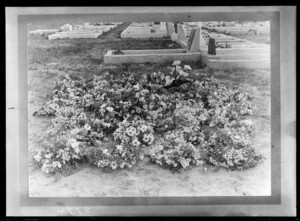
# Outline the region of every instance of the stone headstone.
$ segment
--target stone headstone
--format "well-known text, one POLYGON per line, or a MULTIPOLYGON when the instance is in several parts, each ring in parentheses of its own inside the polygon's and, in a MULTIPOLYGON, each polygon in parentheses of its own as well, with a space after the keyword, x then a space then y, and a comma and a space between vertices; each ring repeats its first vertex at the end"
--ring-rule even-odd
POLYGON ((196 30, 194 29, 192 29, 190 34, 189 37, 187 44, 187 49, 190 50, 191 48, 192 42, 194 39, 195 34, 196 30))
POLYGON ((197 27, 199 28, 196 28, 192 29, 190 37, 188 43, 187 47, 190 53, 191 52, 199 52, 200 50, 200 48, 202 48, 206 47, 206 43, 201 34, 201 28, 197 27))
POLYGON ((174 25, 174 23, 172 22, 167 22, 166 24, 167 32, 167 36, 170 36, 171 37, 175 30, 174 25))
POLYGON ((65 31, 72 31, 72 25, 68 24, 66 24, 62 26, 61 25, 60 30, 65 31))
POLYGON ((186 35, 186 31, 183 26, 182 24, 177 24, 177 37, 179 41, 183 41, 185 42, 187 40, 186 35))
POLYGON ((216 55, 216 50, 215 39, 210 37, 209 39, 208 46, 208 54, 211 55, 216 55))

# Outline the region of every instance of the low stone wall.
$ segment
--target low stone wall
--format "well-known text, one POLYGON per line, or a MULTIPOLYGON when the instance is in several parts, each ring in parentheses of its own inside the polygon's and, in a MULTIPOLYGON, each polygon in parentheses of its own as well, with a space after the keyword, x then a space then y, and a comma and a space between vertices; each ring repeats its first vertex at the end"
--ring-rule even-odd
POLYGON ((29 33, 29 36, 40 35, 47 35, 54 34, 61 31, 59 30, 61 29, 41 29, 37 30, 31 31, 29 33))
POLYGON ((125 50, 123 55, 112 55, 113 51, 108 51, 104 56, 104 63, 109 64, 135 63, 158 63, 171 62, 175 60, 179 60, 184 62, 191 61, 200 61, 202 56, 201 53, 189 53, 188 54, 186 50, 178 49, 166 49, 162 50, 130 50, 129 53, 125 50))
POLYGON ((62 39, 70 39, 89 38, 97 38, 104 33, 109 31, 117 26, 118 25, 105 25, 101 26, 89 25, 89 23, 85 23, 84 25, 75 25, 74 27, 69 25, 68 24, 63 26, 63 27, 67 28, 68 26, 69 29, 65 31, 59 32, 55 34, 49 35, 48 38, 49 40, 62 39))
POLYGON ((96 33, 75 33, 61 32, 60 34, 56 34, 50 35, 48 37, 49 40, 62 39, 72 39, 89 38, 98 38, 101 34, 102 36, 102 32, 96 33))
POLYGON ((130 38, 143 39, 156 38, 160 38, 167 37, 168 36, 166 24, 164 22, 163 25, 143 26, 136 26, 136 23, 133 23, 125 29, 121 34, 121 38, 130 38), (154 32, 151 31, 153 30, 154 32))
POLYGON ((270 68, 270 60, 268 59, 258 59, 254 60, 254 59, 252 60, 207 60, 206 65, 211 68, 222 69, 229 69, 235 67, 245 68, 258 69, 266 69, 270 68))
MULTIPOLYGON (((270 47, 264 47, 262 48, 228 48, 220 49, 222 48, 217 48, 217 55, 221 55, 236 54, 261 54, 270 53, 270 47)), ((207 54, 208 50, 207 46, 206 48, 200 48, 201 52, 205 54, 207 54)))
POLYGON ((141 39, 158 38, 162 38, 167 37, 167 33, 162 33, 156 32, 158 33, 121 33, 121 38, 130 38, 141 39))

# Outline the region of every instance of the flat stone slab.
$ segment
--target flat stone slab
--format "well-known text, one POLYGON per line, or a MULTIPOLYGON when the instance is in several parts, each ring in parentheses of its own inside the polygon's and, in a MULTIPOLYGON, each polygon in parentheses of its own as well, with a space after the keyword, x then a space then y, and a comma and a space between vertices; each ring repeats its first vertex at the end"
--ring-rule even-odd
POLYGON ((49 35, 48 38, 49 40, 62 39, 72 39, 89 38, 97 38, 103 33, 66 33, 68 34, 63 33, 61 34, 57 34, 49 35))
POLYGON ((113 55, 112 52, 114 51, 109 50, 104 56, 104 63, 109 64, 135 63, 159 63, 170 62, 175 60, 186 61, 200 61, 202 56, 201 53, 187 53, 187 50, 181 49, 165 49, 163 50, 127 50, 121 51, 125 54, 123 55, 113 55))
POLYGON ((31 31, 29 33, 29 36, 38 35, 48 35, 53 34, 61 31, 59 30, 61 29, 41 29, 37 30, 31 31))
MULTIPOLYGON (((256 45, 256 47, 251 48, 247 47, 233 48, 217 48, 216 51, 217 55, 226 54, 253 54, 266 53, 270 53, 270 47, 269 45, 259 46, 261 45, 256 45)), ((203 53, 207 53, 208 49, 207 47, 203 48, 200 48, 201 52, 203 53)))
POLYGON ((270 53, 263 53, 259 54, 255 53, 243 53, 239 54, 225 54, 213 55, 203 54, 202 59, 203 63, 207 65, 208 67, 213 68, 222 69, 226 69, 234 67, 255 68, 270 68, 270 53))
POLYGON ((213 60, 247 60, 254 59, 252 60, 263 59, 270 59, 270 53, 262 53, 258 54, 252 53, 253 54, 245 53, 243 54, 229 54, 215 55, 205 55, 208 59, 213 60))
POLYGON ((167 37, 167 33, 161 33, 158 32, 154 33, 121 33, 121 38, 130 38, 143 39, 156 38, 160 38, 167 37))
POLYGON ((247 68, 256 69, 265 69, 270 68, 270 60, 268 59, 259 59, 255 60, 208 60, 206 64, 207 66, 211 68, 222 69, 229 69, 235 67, 247 68))
POLYGON ((151 23, 145 23, 140 24, 136 23, 133 23, 125 29, 121 34, 121 38, 133 38, 142 39, 157 38, 161 38, 166 37, 168 36, 166 24, 164 23, 159 24, 161 25, 151 25, 151 23))

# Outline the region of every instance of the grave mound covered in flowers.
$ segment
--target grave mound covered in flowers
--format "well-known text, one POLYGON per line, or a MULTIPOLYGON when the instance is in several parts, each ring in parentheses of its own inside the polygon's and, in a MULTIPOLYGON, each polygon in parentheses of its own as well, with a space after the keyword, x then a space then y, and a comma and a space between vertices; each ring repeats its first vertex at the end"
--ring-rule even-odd
POLYGON ((149 157, 152 163, 157 164, 174 172, 182 172, 195 166, 201 166, 208 164, 233 170, 254 167, 262 158, 251 145, 250 138, 253 124, 246 117, 252 113, 253 106, 252 95, 218 85, 218 81, 212 77, 208 77, 205 73, 198 73, 193 71, 190 66, 184 65, 179 61, 174 61, 169 73, 155 72, 150 74, 123 72, 113 76, 107 72, 100 76, 96 75, 89 79, 78 77, 65 76, 55 84, 51 99, 40 109, 33 116, 51 116, 51 125, 47 131, 47 135, 41 140, 39 148, 32 150, 34 164, 46 173, 51 173, 71 171, 77 165, 87 162, 100 168, 113 170, 127 168, 131 168, 145 157, 149 157), (147 155, 142 151, 143 147, 148 149, 147 155))

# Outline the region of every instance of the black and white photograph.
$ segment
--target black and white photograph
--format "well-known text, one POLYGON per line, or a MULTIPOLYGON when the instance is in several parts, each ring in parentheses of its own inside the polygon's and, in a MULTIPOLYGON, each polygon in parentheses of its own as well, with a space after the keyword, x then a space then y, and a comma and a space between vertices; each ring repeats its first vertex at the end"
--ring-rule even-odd
MULTIPOLYGON (((44 12, 42 7, 24 9, 26 13, 19 13, 17 30, 19 35, 6 42, 18 41, 17 58, 7 57, 8 68, 7 76, 14 70, 19 71, 7 79, 7 92, 11 99, 7 100, 7 107, 16 107, 18 118, 7 132, 12 135, 17 126, 19 135, 16 140, 10 135, 8 145, 17 142, 18 164, 9 168, 18 170, 17 174, 20 185, 21 202, 35 200, 31 206, 47 205, 56 211, 56 215, 87 215, 91 215, 92 209, 80 203, 81 209, 70 211, 66 199, 72 202, 92 199, 96 207, 98 198, 104 206, 109 200, 138 199, 129 201, 134 207, 138 201, 145 205, 178 205, 185 205, 179 200, 188 199, 190 205, 231 205, 231 211, 237 204, 236 213, 248 216, 265 214, 263 210, 245 212, 242 208, 254 206, 262 207, 268 204, 280 205, 287 196, 289 216, 295 214, 295 199, 290 196, 295 190, 295 175, 283 180, 285 162, 291 162, 289 172, 295 172, 295 105, 295 94, 285 95, 291 99, 287 102, 281 93, 294 93, 294 82, 287 82, 295 77, 295 67, 289 65, 290 71, 285 70, 286 80, 282 79, 282 66, 287 66, 279 55, 282 50, 281 17, 267 7, 262 11, 245 7, 245 12, 236 10, 232 7, 211 7, 211 12, 196 6, 190 13, 188 7, 131 7, 99 8, 93 7, 86 9, 62 7, 56 11, 49 6, 50 13, 44 12), (14 81, 16 76, 19 84, 17 92, 12 86, 14 81), (55 205, 45 204, 48 200, 54 199, 55 205), (18 66, 12 63, 13 59, 19 60, 18 66), (289 192, 285 195, 285 186, 289 186, 289 192), (287 157, 287 142, 290 151, 287 157)), ((223 213, 211 210, 206 214, 219 215, 223 213)), ((16 159, 7 151, 7 161, 16 159)), ((270 210, 268 215, 277 214, 275 210, 270 210)))

